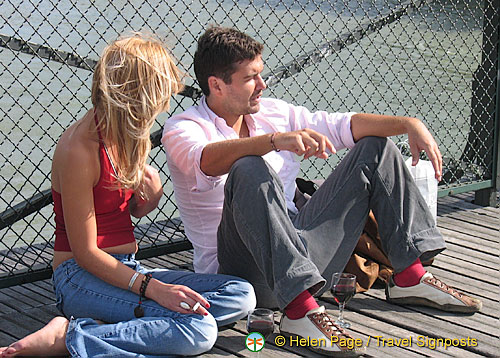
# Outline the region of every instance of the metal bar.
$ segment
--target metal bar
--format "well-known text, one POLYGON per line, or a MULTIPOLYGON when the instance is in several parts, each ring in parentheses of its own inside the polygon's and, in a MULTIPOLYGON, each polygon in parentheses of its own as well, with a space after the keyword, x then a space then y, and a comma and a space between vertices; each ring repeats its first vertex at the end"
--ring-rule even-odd
MULTIPOLYGON (((11 208, 7 209, 0 214, 0 230, 1 230, 9 226, 35 212, 40 210, 53 202, 51 190, 50 187, 36 194, 11 208)), ((152 143, 152 147, 155 148, 161 144, 162 128, 150 134, 150 139, 152 143)))
MULTIPOLYGON (((48 267, 41 269, 29 271, 22 273, 17 273, 14 275, 4 277, 0 277, 0 289, 8 287, 37 281, 51 278, 52 274, 52 269, 49 265, 48 267)), ((192 249, 192 244, 186 240, 182 242, 163 244, 152 247, 141 249, 136 254, 137 259, 144 259, 192 249)))
POLYGON ((0 214, 0 230, 15 223, 16 222, 33 213, 40 210, 53 202, 50 188, 42 191, 36 194, 22 202, 6 210, 0 214))
POLYGON ((50 266, 44 269, 36 270, 21 273, 17 273, 14 275, 5 277, 0 279, 0 289, 23 284, 37 281, 51 278, 52 274, 52 270, 50 266))
POLYGON ((493 184, 493 180, 485 180, 487 181, 483 181, 469 184, 463 184, 459 186, 454 187, 450 187, 443 189, 439 189, 438 192, 438 197, 442 197, 450 195, 453 195, 466 192, 477 191, 482 189, 491 188, 493 184))
POLYGON ((54 49, 50 47, 37 44, 13 37, 0 34, 0 47, 2 47, 27 54, 37 57, 65 64, 69 66, 75 67, 86 70, 92 71, 98 61, 89 58, 81 57, 81 56, 64 51, 54 49))
MULTIPOLYGON (((500 190, 500 21, 497 27, 497 72, 496 103, 495 120, 494 143, 493 171, 494 187, 496 190, 500 190)), ((500 1, 496 0, 496 5, 497 11, 500 11, 500 1)))
POLYGON ((269 73, 263 76, 267 86, 270 87, 279 83, 285 79, 302 71, 306 68, 321 61, 327 57, 333 54, 371 34, 396 21, 413 10, 421 6, 426 1, 420 0, 411 0, 391 10, 388 14, 384 14, 374 19, 363 23, 350 32, 341 34, 339 37, 320 46, 316 49, 306 54, 301 56, 269 73))
POLYGON ((488 206, 496 206, 496 165, 497 158, 495 154, 497 150, 496 134, 498 107, 498 67, 499 55, 498 50, 500 19, 499 12, 500 0, 484 0, 482 60, 474 76, 471 121, 471 127, 466 147, 462 156, 463 159, 471 160, 478 163, 482 159, 487 166, 487 179, 492 178, 492 186, 476 191, 474 201, 477 205, 488 206))
MULTIPOLYGON (((0 34, 0 46, 5 48, 34 56, 39 58, 64 64, 73 67, 89 71, 93 71, 97 63, 97 60, 60 50, 54 49, 50 47, 30 42, 10 36, 0 34)), ((178 94, 197 100, 202 96, 202 90, 186 85, 183 90, 178 94)))

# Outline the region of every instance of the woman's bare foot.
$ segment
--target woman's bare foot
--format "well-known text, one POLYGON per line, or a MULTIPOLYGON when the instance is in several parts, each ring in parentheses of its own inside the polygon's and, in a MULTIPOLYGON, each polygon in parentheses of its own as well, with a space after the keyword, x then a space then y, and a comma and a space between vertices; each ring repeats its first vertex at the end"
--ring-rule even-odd
POLYGON ((68 355, 69 353, 66 347, 65 342, 66 335, 69 322, 65 317, 55 317, 44 327, 37 331, 6 347, 0 347, 0 357, 3 358, 18 356, 55 356, 68 355))

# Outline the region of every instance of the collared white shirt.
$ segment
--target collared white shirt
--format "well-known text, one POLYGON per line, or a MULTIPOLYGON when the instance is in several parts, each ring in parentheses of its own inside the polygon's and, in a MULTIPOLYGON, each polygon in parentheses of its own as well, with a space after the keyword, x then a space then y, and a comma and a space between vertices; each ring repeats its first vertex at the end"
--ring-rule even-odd
MULTIPOLYGON (((201 169, 200 164, 203 148, 210 143, 239 138, 235 131, 227 125, 224 119, 216 115, 208 106, 203 96, 199 105, 190 107, 184 112, 167 119, 163 131, 162 142, 166 150, 167 162, 173 184, 175 197, 188 239, 192 242, 194 249, 194 268, 197 273, 216 273, 218 268, 217 255, 217 229, 221 219, 224 196, 224 186, 228 174, 214 177, 206 175, 201 169)), ((286 132, 309 128, 326 135, 330 140, 337 151, 344 148, 352 148, 354 144, 351 129, 351 116, 355 113, 329 113, 322 111, 312 113, 304 107, 294 106, 278 99, 261 98, 259 113, 244 116, 251 137, 276 132, 286 132)), ((272 151, 262 156, 281 178, 284 188, 287 206, 292 212, 298 212, 293 202, 296 186, 295 181, 300 169, 300 157, 289 151, 272 151)))

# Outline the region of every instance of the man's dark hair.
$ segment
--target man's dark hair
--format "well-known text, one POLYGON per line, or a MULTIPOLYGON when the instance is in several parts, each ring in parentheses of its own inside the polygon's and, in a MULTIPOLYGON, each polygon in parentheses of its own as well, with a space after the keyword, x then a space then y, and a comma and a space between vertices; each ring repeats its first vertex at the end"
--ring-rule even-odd
POLYGON ((198 40, 197 49, 194 56, 194 71, 199 84, 204 94, 208 96, 210 92, 207 79, 211 76, 215 76, 222 79, 226 84, 230 84, 232 75, 236 70, 236 64, 245 60, 252 60, 262 53, 264 46, 246 34, 236 29, 214 26, 210 26, 198 40))

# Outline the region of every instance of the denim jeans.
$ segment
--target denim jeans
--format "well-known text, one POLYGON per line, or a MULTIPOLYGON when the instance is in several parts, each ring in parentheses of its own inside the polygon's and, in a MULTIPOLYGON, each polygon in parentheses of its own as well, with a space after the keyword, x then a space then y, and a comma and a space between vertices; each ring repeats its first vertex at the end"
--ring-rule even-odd
POLYGON ((220 275, 198 274, 190 272, 161 269, 148 270, 140 265, 132 255, 111 255, 126 265, 143 274, 150 272, 154 278, 166 283, 187 286, 201 294, 211 305, 208 317, 195 314, 183 314, 166 309, 152 300, 143 300, 144 318, 135 318, 133 311, 138 304, 139 298, 137 294, 106 283, 78 266, 74 259, 67 260, 56 268, 53 277, 58 309, 70 320, 66 338, 66 345, 72 357, 158 357, 199 354, 211 349, 217 337, 218 327, 234 322, 246 316, 255 306, 255 296, 252 286, 244 280, 235 277, 220 275), (99 325, 96 320, 106 322, 99 325))
POLYGON ((238 276, 247 279, 256 289, 258 305, 283 308, 307 288, 313 294, 320 294, 330 287, 333 273, 343 270, 358 241, 370 210, 374 212, 378 222, 382 245, 396 272, 400 272, 419 258, 426 260, 434 256, 445 248, 445 243, 422 197, 393 142, 387 138, 367 137, 357 143, 297 214, 289 213, 286 207, 282 184, 278 176, 261 157, 251 156, 239 159, 232 167, 226 182, 222 219, 218 231, 218 250, 219 272, 238 276))

